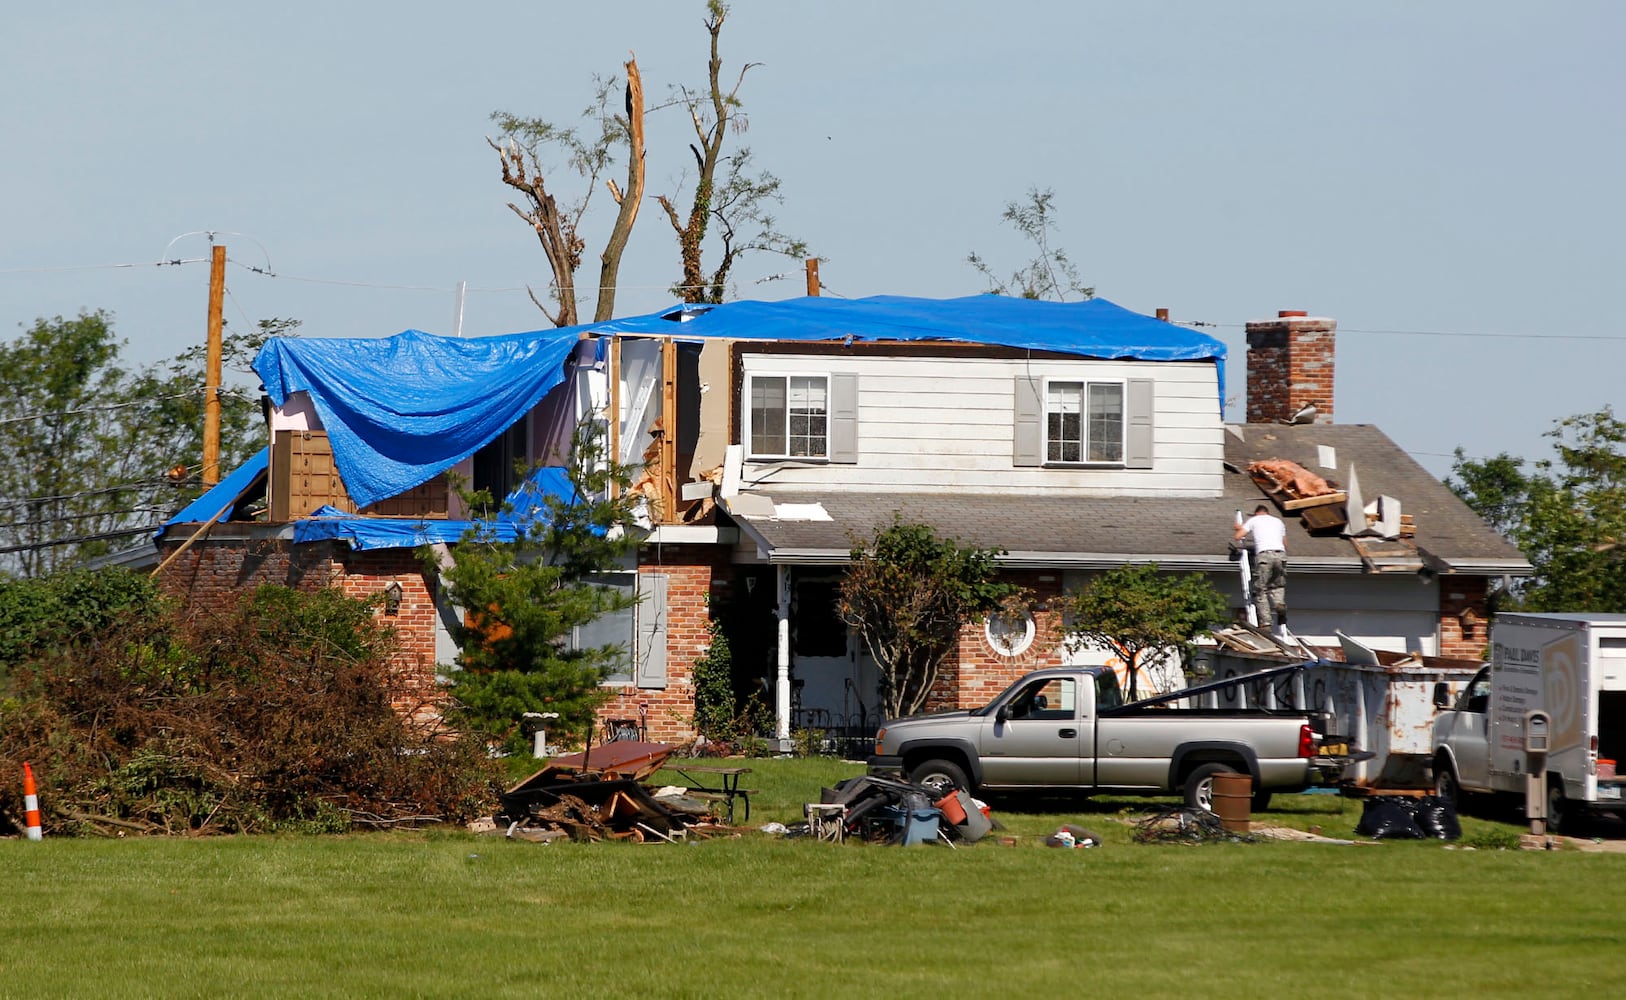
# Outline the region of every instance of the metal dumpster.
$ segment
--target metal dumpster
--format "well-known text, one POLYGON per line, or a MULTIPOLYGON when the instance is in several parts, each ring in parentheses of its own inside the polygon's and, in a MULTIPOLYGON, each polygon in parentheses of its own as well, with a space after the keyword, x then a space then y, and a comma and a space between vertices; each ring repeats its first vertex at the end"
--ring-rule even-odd
MULTIPOLYGON (((1204 696, 1206 708, 1284 708, 1328 714, 1327 743, 1347 737, 1350 752, 1370 751, 1374 756, 1347 766, 1342 781, 1365 789, 1429 788, 1432 726, 1436 712, 1432 703, 1434 684, 1444 681, 1454 696, 1484 664, 1479 661, 1378 652, 1376 665, 1329 661, 1283 677, 1242 684, 1204 696)), ((1193 666, 1204 681, 1243 677, 1292 662, 1279 656, 1205 647, 1194 653, 1193 666)), ((1340 656, 1339 650, 1319 650, 1328 658, 1340 656)))

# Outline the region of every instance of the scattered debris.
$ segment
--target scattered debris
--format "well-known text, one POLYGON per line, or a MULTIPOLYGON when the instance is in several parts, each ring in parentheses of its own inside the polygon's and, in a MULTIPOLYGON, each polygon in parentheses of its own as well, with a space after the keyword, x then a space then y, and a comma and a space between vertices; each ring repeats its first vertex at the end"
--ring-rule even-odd
POLYGON ((692 833, 699 837, 737 831, 719 822, 711 802, 694 796, 684 786, 665 786, 655 790, 641 782, 661 769, 676 747, 666 744, 619 741, 551 760, 543 769, 513 786, 500 797, 501 810, 494 822, 506 826, 509 839, 546 843, 568 838, 578 841, 622 840, 673 843, 686 839, 692 833))
POLYGON ((909 846, 942 841, 952 847, 957 843, 976 843, 996 827, 987 806, 960 790, 942 796, 924 786, 879 775, 861 775, 823 790, 821 802, 806 805, 806 833, 818 839, 836 842, 854 838, 869 843, 909 846))
POLYGON ((1087 849, 1102 846, 1101 837, 1090 830, 1068 824, 1064 824, 1044 842, 1046 847, 1071 848, 1082 848, 1087 849))
POLYGON ((1226 830, 1221 819, 1213 812, 1176 805, 1154 813, 1136 822, 1132 837, 1138 843, 1198 843, 1228 841, 1253 842, 1257 839, 1251 834, 1239 834, 1226 830))

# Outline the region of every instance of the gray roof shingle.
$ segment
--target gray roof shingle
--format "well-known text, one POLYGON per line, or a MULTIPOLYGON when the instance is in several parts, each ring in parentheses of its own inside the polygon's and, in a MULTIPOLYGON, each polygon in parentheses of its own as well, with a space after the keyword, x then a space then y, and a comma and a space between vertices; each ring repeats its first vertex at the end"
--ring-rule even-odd
MULTIPOLYGON (((1260 424, 1240 426, 1241 437, 1227 433, 1223 496, 1205 498, 1073 498, 1019 495, 997 496, 946 493, 766 492, 777 503, 821 504, 832 521, 738 518, 747 535, 759 540, 773 562, 824 563, 845 561, 848 551, 896 518, 928 524, 940 535, 972 546, 1005 548, 1011 565, 1099 568, 1127 561, 1156 561, 1170 569, 1219 568, 1225 563, 1235 510, 1254 506, 1264 495, 1242 470, 1255 459, 1288 459, 1341 484, 1353 462, 1365 499, 1390 494, 1415 518, 1417 546, 1465 572, 1523 575, 1529 568, 1525 558, 1375 426, 1327 424, 1296 426, 1260 424), (1335 448, 1338 472, 1317 468, 1318 444, 1335 448)), ((1296 516, 1289 514, 1288 552, 1296 571, 1360 572, 1361 561, 1348 540, 1338 536, 1310 536, 1296 516)))

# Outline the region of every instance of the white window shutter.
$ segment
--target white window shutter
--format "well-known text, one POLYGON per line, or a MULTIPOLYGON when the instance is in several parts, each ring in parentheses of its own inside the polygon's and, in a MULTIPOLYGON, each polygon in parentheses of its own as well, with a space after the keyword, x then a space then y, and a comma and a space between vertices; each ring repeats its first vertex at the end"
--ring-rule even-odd
POLYGON ((852 373, 832 374, 829 378, 829 392, 828 459, 831 463, 854 464, 858 462, 858 376, 852 373))
POLYGON ((640 601, 637 611, 635 679, 638 688, 663 689, 667 686, 667 599, 668 577, 660 574, 639 574, 640 601))
POLYGON ((1131 469, 1148 469, 1153 468, 1155 389, 1154 379, 1130 379, 1127 384, 1125 434, 1125 467, 1131 469))
POLYGON ((1014 434, 1013 465, 1017 467, 1042 466, 1044 459, 1044 447, 1043 432, 1044 408, 1041 379, 1018 375, 1015 379, 1014 434))

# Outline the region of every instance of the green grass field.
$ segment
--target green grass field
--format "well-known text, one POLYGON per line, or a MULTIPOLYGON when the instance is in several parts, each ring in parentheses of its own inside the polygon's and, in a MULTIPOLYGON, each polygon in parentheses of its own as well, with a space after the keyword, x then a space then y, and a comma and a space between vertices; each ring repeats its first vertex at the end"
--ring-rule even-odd
MULTIPOLYGON (((1305 996, 1603 995, 1612 990, 1626 909, 1613 890, 1626 874, 1626 855, 1448 849, 1440 843, 1135 845, 1123 820, 1148 804, 1119 799, 1082 803, 1014 803, 998 812, 1019 845, 899 849, 747 837, 685 845, 534 845, 449 831, 349 837, 0 841, 0 996, 538 996, 1010 996, 1014 995, 1305 996), (1061 821, 1087 826, 1107 840, 1100 849, 1064 851, 1037 846, 1061 821)), ((752 823, 799 818, 800 804, 857 767, 818 760, 752 762, 758 795, 752 823)), ((1283 796, 1268 821, 1345 837, 1359 818, 1359 804, 1327 796, 1283 796)), ((1515 824, 1466 819, 1464 843, 1493 844, 1520 832, 1515 824)))

